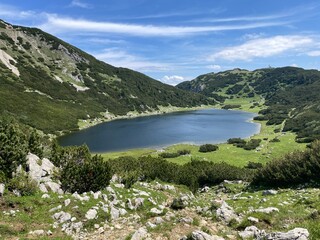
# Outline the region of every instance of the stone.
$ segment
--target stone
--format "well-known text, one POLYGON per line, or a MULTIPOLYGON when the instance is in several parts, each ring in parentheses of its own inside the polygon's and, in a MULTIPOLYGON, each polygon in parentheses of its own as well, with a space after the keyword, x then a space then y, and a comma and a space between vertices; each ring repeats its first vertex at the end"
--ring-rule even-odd
POLYGON ((193 223, 193 219, 189 217, 187 217, 179 219, 179 222, 188 224, 192 224, 193 223))
POLYGON ((86 214, 86 216, 85 214, 86 219, 91 220, 91 219, 95 219, 97 215, 97 210, 95 209, 89 209, 86 214))
POLYGON ((43 172, 42 171, 42 176, 44 176, 52 174, 55 168, 54 164, 49 160, 47 158, 43 158, 42 161, 41 167, 43 172))
POLYGON ((100 191, 93 193, 93 198, 95 199, 99 199, 97 198, 101 197, 101 193, 102 195, 101 191, 100 191))
POLYGON ((253 211, 258 212, 265 213, 269 214, 273 212, 279 212, 279 209, 274 207, 268 207, 266 208, 262 208, 256 209, 253 211))
POLYGON ((142 207, 144 203, 144 198, 136 198, 134 201, 134 208, 137 209, 140 207, 142 207))
POLYGON ((131 240, 141 240, 145 239, 148 235, 147 229, 144 227, 139 228, 133 235, 132 234, 131 240))
POLYGON ((229 222, 233 219, 238 219, 238 217, 235 213, 232 207, 230 207, 224 200, 221 205, 221 207, 216 210, 217 217, 221 220, 226 221, 224 222, 229 222))
POLYGON ((55 193, 62 194, 63 194, 63 192, 61 188, 60 184, 50 181, 48 182, 46 182, 45 185, 48 189, 55 193))
POLYGON ((53 208, 49 210, 49 212, 53 212, 61 209, 62 207, 62 205, 58 205, 58 206, 53 208))
POLYGON ((0 186, 0 196, 3 196, 5 188, 5 184, 1 183, 0 186))
POLYGON ((216 235, 212 236, 204 232, 197 230, 198 231, 193 231, 191 234, 192 239, 195 240, 224 240, 224 238, 217 236, 216 235))
POLYGON ((147 227, 152 229, 158 227, 156 225, 150 222, 147 222, 146 225, 147 227))
POLYGON ((239 232, 239 236, 243 239, 249 239, 256 238, 260 236, 260 231, 257 227, 253 226, 248 226, 250 227, 246 227, 244 231, 239 232))
POLYGON ((125 187, 124 184, 120 183, 116 184, 114 184, 114 187, 119 188, 124 188, 125 187))
POLYGON ((41 179, 42 175, 42 167, 37 163, 41 162, 40 158, 34 154, 30 153, 26 156, 27 162, 27 163, 29 170, 29 175, 31 178, 39 183, 41 179))
POLYGON ((154 224, 159 225, 165 222, 161 217, 155 217, 154 222, 154 224))
POLYGON ((48 191, 44 183, 40 183, 39 186, 39 190, 44 193, 47 193, 48 191))
POLYGON ((157 215, 163 214, 162 213, 163 211, 156 208, 152 208, 150 211, 150 213, 157 215))
POLYGON ((117 209, 112 206, 110 209, 110 213, 112 221, 113 220, 118 219, 120 217, 120 213, 118 209, 117 209))
POLYGON ((64 202, 65 206, 68 206, 71 202, 71 200, 70 199, 66 199, 64 202))
POLYGON ((70 214, 62 211, 57 213, 56 213, 52 216, 56 221, 57 219, 59 223, 63 223, 68 221, 72 219, 70 218, 72 218, 70 214))
POLYGON ((43 230, 33 230, 35 231, 30 231, 29 234, 35 236, 42 236, 46 235, 45 231, 43 230))
POLYGON ((121 208, 119 210, 119 215, 122 216, 126 215, 128 213, 125 209, 121 208))
POLYGON ((51 197, 47 194, 43 194, 41 198, 44 199, 49 198, 51 197))
POLYGON ((257 223, 259 222, 259 219, 257 218, 252 217, 248 217, 248 219, 250 222, 257 223))
POLYGON ((279 192, 275 190, 266 190, 262 192, 262 196, 273 195, 275 195, 279 192))
POLYGON ((267 234, 264 238, 264 239, 269 240, 308 240, 309 234, 308 230, 304 228, 294 228, 294 229, 289 231, 285 233, 281 232, 276 232, 267 234))

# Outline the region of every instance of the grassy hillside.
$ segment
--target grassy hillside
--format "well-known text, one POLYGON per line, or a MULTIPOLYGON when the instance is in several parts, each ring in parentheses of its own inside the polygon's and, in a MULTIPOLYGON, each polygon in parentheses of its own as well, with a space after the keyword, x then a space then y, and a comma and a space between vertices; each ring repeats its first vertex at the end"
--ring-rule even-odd
POLYGON ((250 71, 239 69, 217 73, 211 73, 202 75, 191 81, 181 83, 176 87, 186 90, 203 94, 214 98, 224 104, 224 108, 237 108, 241 107, 243 101, 251 103, 251 109, 259 106, 265 108, 259 112, 262 116, 255 118, 258 120, 267 120, 267 124, 271 125, 284 123, 283 131, 292 131, 297 133, 297 141, 308 142, 320 138, 320 130, 319 126, 320 120, 320 111, 319 109, 320 97, 319 93, 320 89, 320 72, 316 70, 305 70, 300 68, 288 67, 276 68, 259 69, 254 71, 250 71))
POLYGON ((92 56, 61 40, 38 29, 16 26, 0 21, 0 114, 13 116, 22 122, 47 132, 78 129, 77 123, 79 119, 91 119, 103 117, 104 113, 111 113, 115 115, 124 115, 131 111, 142 112, 158 110, 158 106, 167 106, 188 107, 211 103, 205 96, 184 91, 162 83, 138 72, 123 68, 117 68, 96 59, 92 56))

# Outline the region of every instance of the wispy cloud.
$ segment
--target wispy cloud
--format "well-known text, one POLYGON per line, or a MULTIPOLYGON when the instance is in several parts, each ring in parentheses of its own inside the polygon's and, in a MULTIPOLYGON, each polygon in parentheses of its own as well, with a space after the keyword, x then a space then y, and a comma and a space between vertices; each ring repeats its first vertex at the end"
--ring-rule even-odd
POLYGON ((137 36, 150 37, 154 36, 163 37, 173 37, 204 33, 223 31, 233 30, 237 30, 250 29, 282 25, 287 24, 284 22, 267 22, 238 25, 210 26, 167 26, 145 25, 131 24, 108 22, 101 22, 93 21, 82 19, 66 18, 55 15, 48 15, 47 21, 39 26, 42 29, 54 33, 69 32, 73 31, 105 33, 110 33, 132 35, 137 36))
POLYGON ((217 70, 221 70, 221 66, 216 64, 212 65, 207 66, 208 69, 211 69, 217 71, 217 70))
POLYGON ((320 56, 320 50, 315 50, 313 51, 307 52, 307 55, 312 57, 316 57, 320 56))
POLYGON ((188 80, 185 77, 176 75, 168 76, 167 75, 163 77, 159 80, 162 82, 170 85, 176 86, 174 85, 180 84, 178 83, 188 80))
POLYGON ((240 60, 250 61, 251 60, 258 57, 268 57, 280 54, 289 50, 293 51, 297 51, 301 50, 305 47, 310 46, 314 41, 311 37, 305 36, 294 35, 288 36, 283 36, 279 35, 281 36, 276 36, 267 38, 263 38, 250 40, 245 43, 241 45, 225 48, 211 55, 208 60, 222 59, 231 61, 240 60))
POLYGON ((92 5, 81 1, 79 0, 72 0, 72 1, 69 6, 72 7, 78 7, 88 9, 92 8, 92 5))
POLYGON ((0 4, 0 17, 3 18, 7 18, 11 19, 12 18, 21 20, 22 19, 27 19, 34 18, 36 14, 34 11, 26 11, 20 10, 12 6, 3 4, 0 4))
POLYGON ((149 72, 156 71, 165 71, 169 69, 169 67, 167 64, 155 62, 129 53, 123 50, 121 50, 117 48, 107 48, 109 49, 105 49, 100 53, 93 53, 94 56, 98 59, 107 62, 107 63, 117 67, 121 67, 133 69, 139 71, 149 72))

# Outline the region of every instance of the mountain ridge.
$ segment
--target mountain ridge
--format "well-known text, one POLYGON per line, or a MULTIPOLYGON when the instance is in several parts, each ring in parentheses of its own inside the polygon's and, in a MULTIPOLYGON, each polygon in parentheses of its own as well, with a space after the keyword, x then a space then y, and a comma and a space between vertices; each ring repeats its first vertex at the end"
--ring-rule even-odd
POLYGON ((79 119, 86 119, 103 118, 103 113, 107 112, 116 115, 125 115, 132 111, 140 113, 158 110, 160 106, 191 107, 213 103, 213 101, 202 95, 190 93, 162 83, 143 74, 126 68, 117 68, 98 60, 81 50, 39 29, 12 25, 0 20, 0 57, 1 99, 0 114, 12 115, 22 122, 47 132, 53 132, 78 129, 77 123, 79 119), (42 119, 44 115, 48 119, 42 119))
MULTIPOLYGON (((306 70, 302 68, 290 67, 284 67, 280 68, 265 68, 252 71, 237 69, 216 73, 211 73, 200 75, 196 79, 178 84, 177 87, 184 90, 200 93, 213 98, 222 103, 231 99, 236 103, 238 99, 247 99, 253 102, 253 104, 260 104, 257 99, 264 100, 265 109, 259 112, 260 116, 256 117, 256 120, 266 120, 269 125, 284 123, 283 131, 292 131, 297 133, 297 141, 310 142, 320 138, 320 129, 318 128, 320 121, 320 113, 319 108, 320 98, 318 94, 320 90, 320 72, 314 69, 306 70)), ((237 104, 230 107, 240 107, 237 104)))

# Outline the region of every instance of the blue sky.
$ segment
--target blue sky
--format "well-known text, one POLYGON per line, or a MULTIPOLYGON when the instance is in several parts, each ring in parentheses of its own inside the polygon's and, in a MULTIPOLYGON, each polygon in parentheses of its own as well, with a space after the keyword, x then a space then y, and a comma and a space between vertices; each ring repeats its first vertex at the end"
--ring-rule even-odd
POLYGON ((130 68, 144 73, 154 78, 173 85, 185 80, 190 80, 201 74, 222 71, 238 67, 252 70, 265 67, 296 66, 311 69, 320 69, 320 2, 308 0, 202 0, 63 0, 48 1, 38 0, 28 1, 0 0, 0 18, 13 24, 36 27, 59 37, 93 55, 97 58, 115 66, 130 68))

